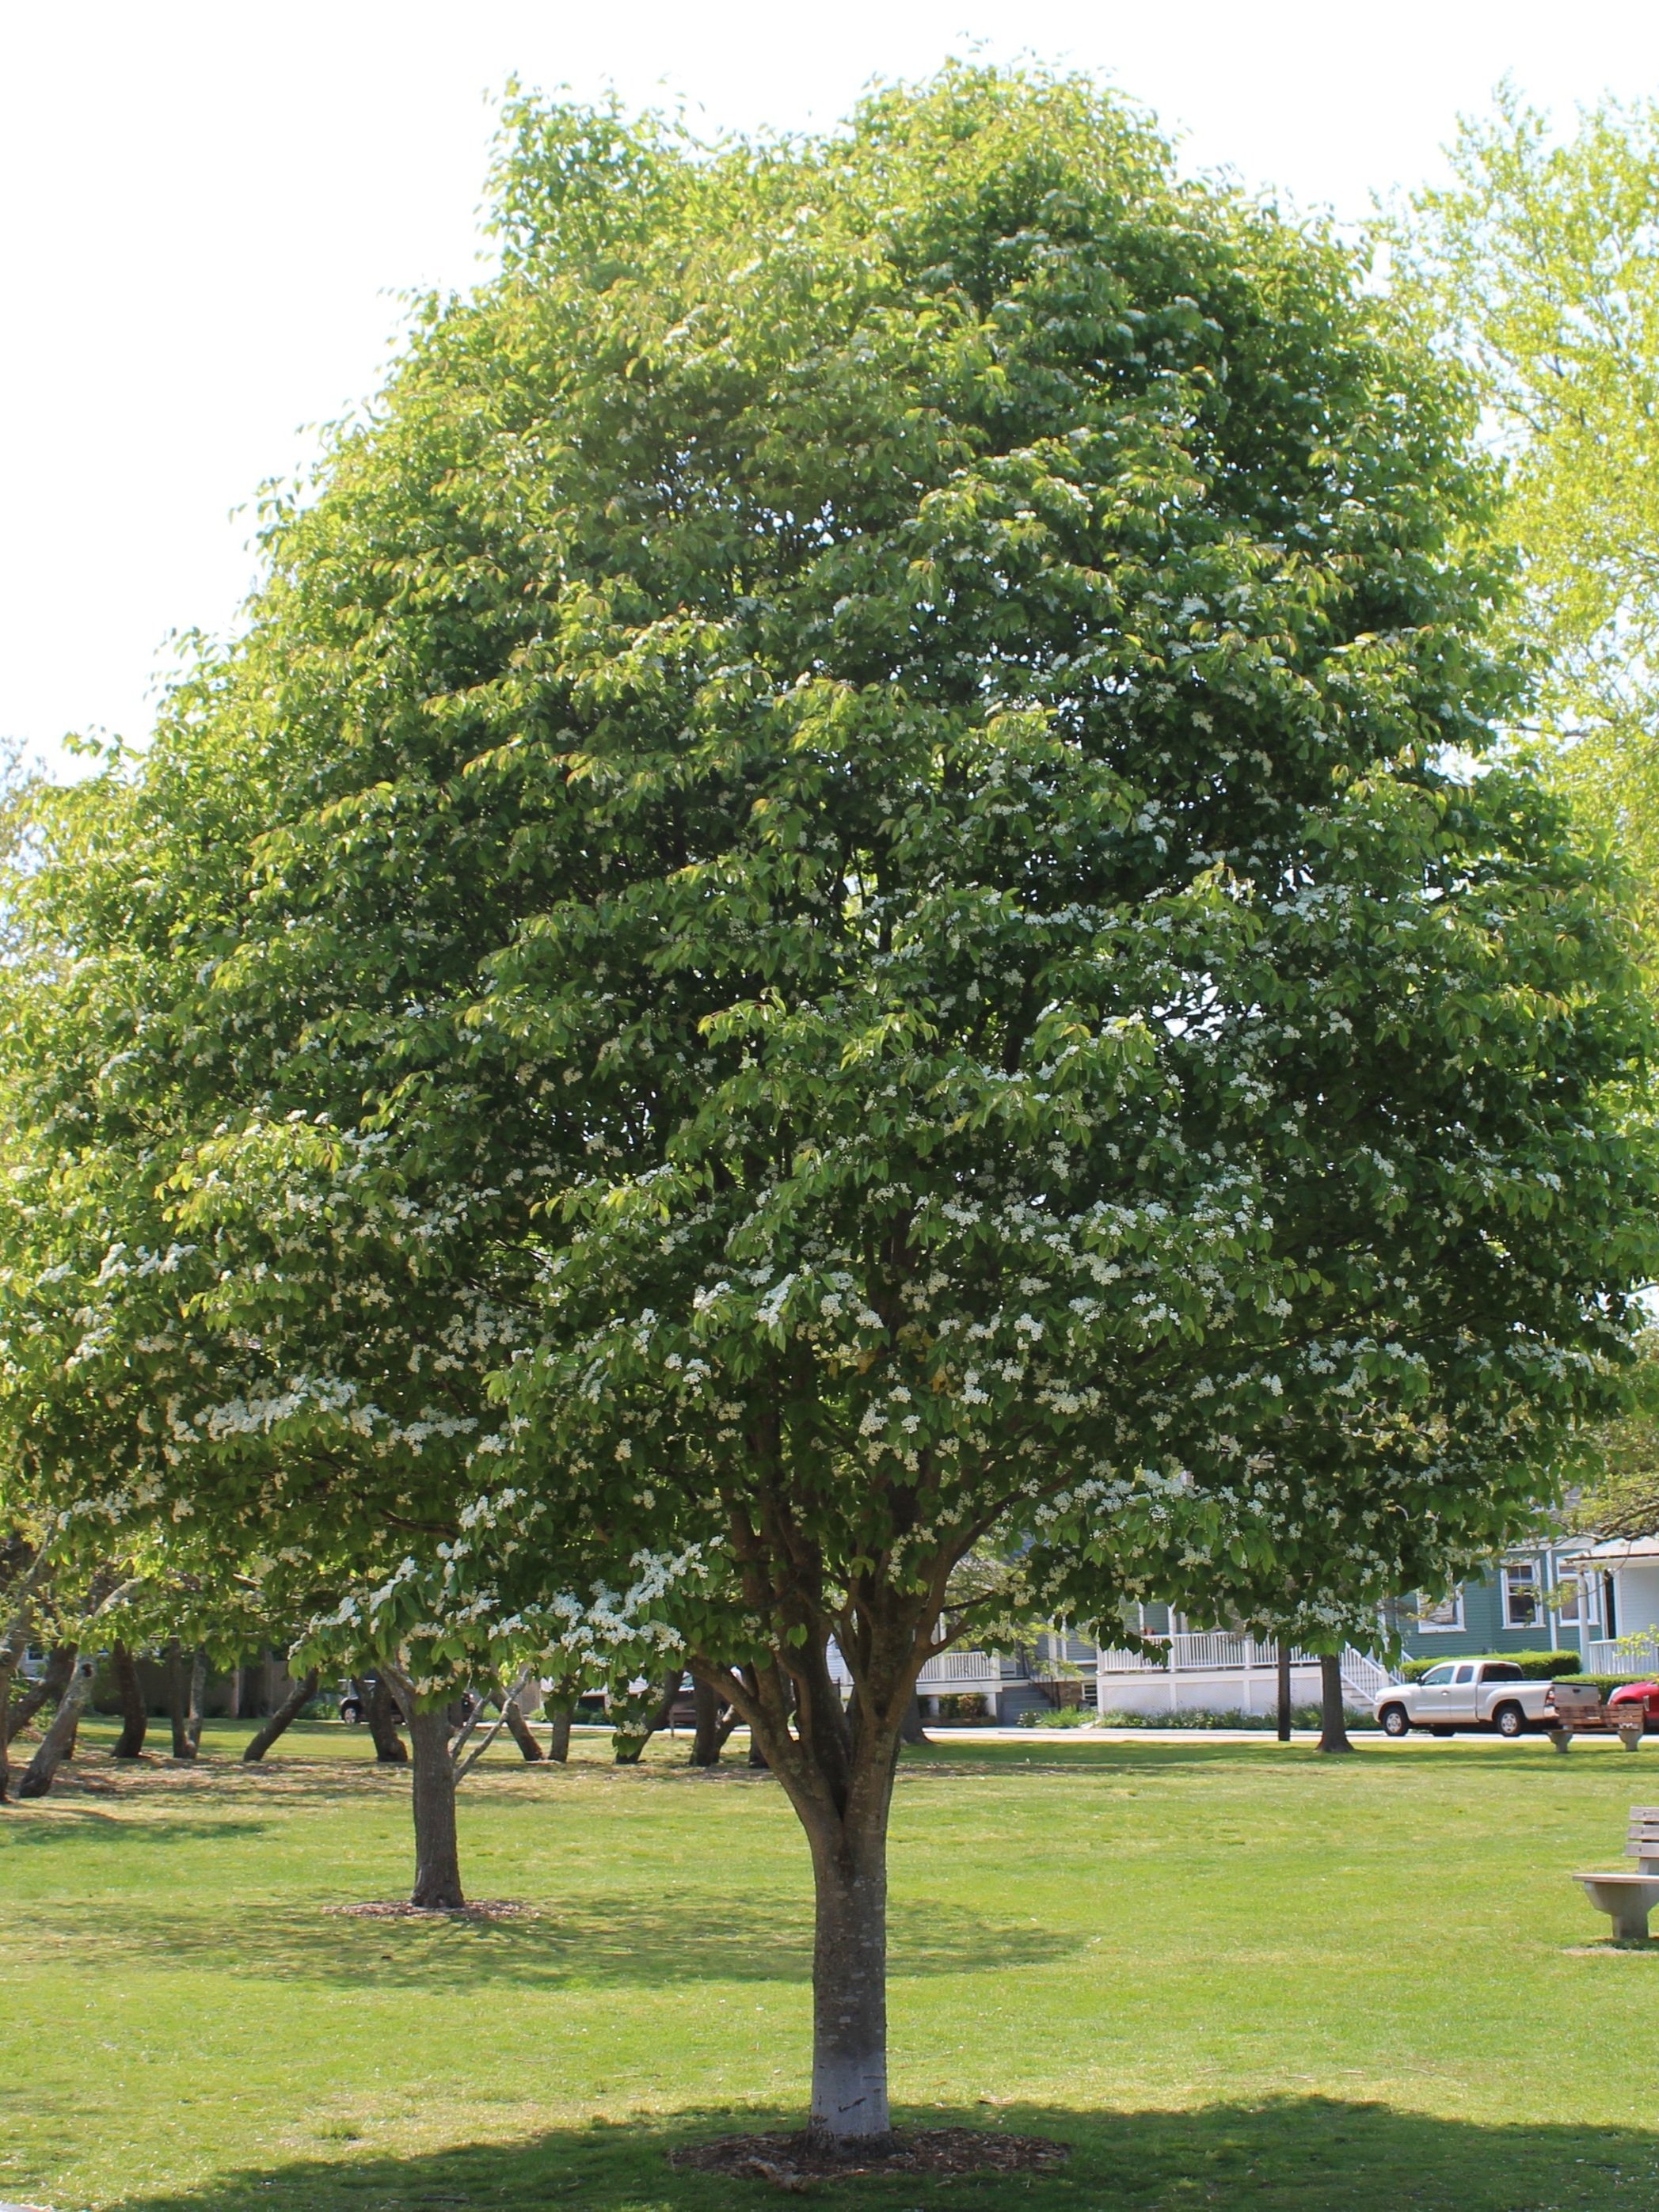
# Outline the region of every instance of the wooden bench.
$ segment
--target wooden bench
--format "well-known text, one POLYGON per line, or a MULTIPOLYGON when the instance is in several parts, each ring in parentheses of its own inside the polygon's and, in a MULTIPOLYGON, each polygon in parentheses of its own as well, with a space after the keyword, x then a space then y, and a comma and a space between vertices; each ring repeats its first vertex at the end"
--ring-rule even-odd
POLYGON ((1659 1901, 1659 1806, 1632 1806, 1631 1809, 1625 1856, 1636 1859, 1638 1870, 1575 1875, 1592 1905, 1610 1916, 1615 1941, 1646 1941, 1650 1912, 1659 1901))

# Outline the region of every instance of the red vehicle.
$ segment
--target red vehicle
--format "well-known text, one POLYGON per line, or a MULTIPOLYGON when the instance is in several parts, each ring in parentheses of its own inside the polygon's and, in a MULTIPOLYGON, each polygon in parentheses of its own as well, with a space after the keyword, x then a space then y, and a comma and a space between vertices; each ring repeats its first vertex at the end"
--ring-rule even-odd
POLYGON ((1623 1685, 1610 1692, 1605 1702, 1608 1711, 1638 1705, 1642 1708, 1645 1728, 1659 1734, 1659 1680, 1644 1680, 1623 1685))

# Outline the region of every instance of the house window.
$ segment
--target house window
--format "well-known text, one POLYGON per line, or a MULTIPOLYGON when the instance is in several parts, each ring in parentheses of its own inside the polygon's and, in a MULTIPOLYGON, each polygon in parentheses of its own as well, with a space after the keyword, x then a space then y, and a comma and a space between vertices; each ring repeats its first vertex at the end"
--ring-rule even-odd
POLYGON ((1422 1632, 1428 1633, 1456 1632, 1463 1631, 1464 1620, 1462 1593, 1461 1588, 1447 1596, 1424 1601, 1419 1595, 1419 1626, 1422 1632))
POLYGON ((1555 1607, 1559 1623, 1564 1627, 1577 1627, 1580 1623, 1581 1586, 1577 1571, 1568 1568, 1562 1571, 1554 1592, 1555 1607))
POLYGON ((1502 1571, 1504 1623, 1508 1629, 1529 1629, 1537 1626, 1542 1614, 1538 1564, 1534 1560, 1506 1564, 1502 1571))

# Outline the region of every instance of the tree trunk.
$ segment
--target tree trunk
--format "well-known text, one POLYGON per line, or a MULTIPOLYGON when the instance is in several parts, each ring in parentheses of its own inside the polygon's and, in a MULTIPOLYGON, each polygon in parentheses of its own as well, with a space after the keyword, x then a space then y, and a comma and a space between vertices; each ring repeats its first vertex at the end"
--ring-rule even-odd
POLYGON ((69 1682, 48 1729, 19 1783, 17 1795, 21 1799, 44 1796, 51 1788, 60 1764, 70 1754, 80 1718, 90 1694, 97 1667, 96 1654, 89 1652, 77 1658, 69 1682))
POLYGON ((313 1668, 303 1679, 292 1684, 287 1696, 251 1738, 242 1755, 245 1763, 258 1763, 317 1692, 319 1672, 313 1668))
POLYGON ((135 1760, 141 1757, 147 1733, 148 1717, 136 1662, 127 1646, 118 1641, 112 1645, 111 1666, 123 1713, 123 1729, 113 1748, 113 1758, 122 1760, 135 1760))
POLYGON ((568 1763, 574 1702, 568 1699, 549 1700, 546 1709, 550 1731, 546 1753, 548 1759, 558 1763, 568 1763))
POLYGON ((927 1745, 929 1740, 926 1733, 919 1695, 913 1692, 906 1705, 901 1728, 901 1738, 903 1742, 911 1745, 927 1745))
POLYGON ((52 1648, 42 1679, 30 1687, 11 1709, 9 1727, 9 1740, 14 1740, 42 1706, 49 1704, 55 1710, 67 1690, 74 1671, 77 1647, 73 1644, 62 1644, 52 1648))
POLYGON ((186 1729, 191 1759, 198 1756, 204 1713, 204 1705, 208 1672, 208 1657, 205 1650, 198 1648, 193 1656, 190 1676, 189 1699, 186 1729))
POLYGON ((718 1765, 724 1746, 736 1723, 737 1717, 712 1686, 699 1677, 694 1679, 696 1720, 690 1763, 696 1767, 708 1769, 718 1765))
POLYGON ((505 1721, 507 1728, 519 1748, 526 1763, 541 1762, 544 1756, 543 1748, 515 1700, 508 1700, 505 1711, 505 1721))
POLYGON ((176 1761, 188 1761, 196 1758, 196 1746, 191 1742, 187 1724, 186 1688, 181 1648, 178 1637, 168 1640, 166 1665, 167 1698, 172 1741, 172 1758, 176 1761))
POLYGON ((815 2142, 837 2154, 863 2152, 891 2141, 886 2056, 886 1846, 890 1804, 905 1707, 931 1639, 927 1617, 898 1607, 875 1626, 857 1696, 846 1706, 828 1665, 827 1642, 789 1646, 790 1663, 732 1671, 697 1660, 693 1673, 729 1692, 800 1820, 811 1848, 815 1884, 812 2091, 808 2133, 815 2142))
POLYGON ((842 1836, 840 1849, 814 1850, 815 1901, 812 2088, 809 2133, 823 2144, 848 2152, 886 2140, 890 2134, 886 2055, 886 1825, 884 1816, 872 1832, 859 1837, 842 1836))
POLYGON ((454 1910, 465 1904, 459 1864, 455 1770, 449 1752, 449 1726, 442 1708, 423 1712, 405 1710, 413 1752, 412 1806, 416 1842, 416 1872, 410 1901, 415 1906, 433 1910, 454 1910))
POLYGON ((1280 1742, 1290 1742, 1291 1736, 1291 1719, 1292 1716, 1291 1646, 1282 1637, 1277 1647, 1277 1736, 1280 1742))
POLYGON ((632 1734, 618 1729, 613 1737, 615 1764, 637 1764, 650 1738, 668 1723, 672 1710, 679 1695, 684 1671, 678 1665, 666 1679, 654 1708, 645 1723, 642 1734, 632 1734))
POLYGON ((1328 1654, 1321 1656, 1322 1729, 1317 1748, 1321 1753, 1342 1753, 1352 1752, 1352 1747, 1346 1730, 1340 1656, 1328 1654))
POLYGON ((408 1764, 409 1753, 392 1717, 390 1694, 385 1679, 377 1676, 371 1691, 360 1678, 355 1683, 374 1747, 377 1763, 408 1764))

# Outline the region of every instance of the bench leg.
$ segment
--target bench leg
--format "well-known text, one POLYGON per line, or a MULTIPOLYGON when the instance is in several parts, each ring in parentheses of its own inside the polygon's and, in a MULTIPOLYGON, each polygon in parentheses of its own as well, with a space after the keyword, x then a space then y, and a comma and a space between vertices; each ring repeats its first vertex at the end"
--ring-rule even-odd
POLYGON ((1639 1729, 1620 1729, 1619 1733, 1622 1747, 1627 1752, 1634 1753, 1638 1750, 1642 1738, 1643 1730, 1639 1729))
POLYGON ((1614 1941, 1621 1942, 1646 1942, 1649 1936, 1649 1909, 1634 1898, 1621 1904, 1611 1915, 1614 1941))
POLYGON ((1571 1751, 1572 1741, 1571 1730, 1563 1728, 1554 1728, 1548 1731, 1549 1740, 1554 1750, 1561 1754, 1571 1751))

